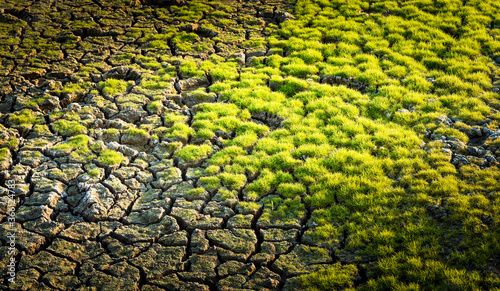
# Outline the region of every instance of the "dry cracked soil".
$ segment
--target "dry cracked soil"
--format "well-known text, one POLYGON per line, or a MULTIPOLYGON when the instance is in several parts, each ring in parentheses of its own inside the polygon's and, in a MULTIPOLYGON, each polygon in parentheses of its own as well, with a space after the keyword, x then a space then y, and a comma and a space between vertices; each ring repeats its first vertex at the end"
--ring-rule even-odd
MULTIPOLYGON (((274 190, 262 197, 246 189, 247 184, 267 175, 246 170, 243 174, 228 161, 243 153, 251 153, 255 140, 269 130, 279 129, 284 121, 278 115, 260 110, 240 110, 218 94, 232 82, 249 80, 249 69, 272 55, 286 56, 286 51, 268 47, 267 38, 275 34, 283 22, 293 19, 293 5, 287 0, 224 0, 211 2, 175 0, 34 0, 30 1, 0 0, 0 201, 0 253, 2 290, 298 290, 298 276, 359 261, 373 263, 369 257, 347 252, 334 252, 346 245, 346 230, 321 239, 329 243, 315 243, 311 230, 318 226, 311 218, 313 210, 300 198, 286 200, 288 209, 280 217, 275 203, 285 203, 274 190), (212 158, 237 174, 219 173, 222 169, 207 162, 212 158), (202 130, 205 120, 216 120, 211 132, 202 130), (12 259, 16 280, 7 271, 12 259), (248 129, 251 133, 236 137, 239 131, 248 129)), ((500 139, 500 131, 490 130, 486 124, 476 123, 467 133, 469 143, 428 131, 427 139, 441 141, 449 162, 456 166, 476 165, 482 169, 497 169, 500 156, 500 147, 487 149, 481 145, 500 139)), ((315 77, 303 81, 306 85, 311 82, 339 85, 364 93, 370 86, 351 77, 315 77)), ((367 274, 362 267, 353 273, 347 266, 342 274, 350 278, 347 287, 367 283, 367 274)), ((272 170, 274 161, 292 169, 298 160, 277 157, 266 165, 272 170)), ((285 183, 290 193, 309 192, 311 188, 293 184, 291 178, 285 183)), ((436 219, 447 214, 438 206, 427 211, 436 219)), ((435 122, 451 126, 459 120, 441 116, 435 122)), ((262 85, 274 92, 278 85, 268 78, 262 85)), ((272 103, 274 96, 266 91, 263 95, 272 103)), ((290 170, 278 173, 288 179, 290 170)), ((400 114, 410 113, 405 109, 399 109, 400 114)), ((241 164, 252 163, 240 158, 241 164)))
MULTIPOLYGON (((322 264, 331 264, 332 258, 327 250, 300 245, 300 238, 306 219, 299 219, 282 224, 261 219, 261 205, 240 205, 241 194, 227 197, 216 191, 209 192, 196 185, 206 165, 198 161, 187 161, 174 157, 168 142, 197 143, 180 135, 172 135, 171 139, 160 141, 141 131, 126 130, 131 127, 149 129, 169 125, 167 113, 177 112, 190 125, 193 105, 206 101, 217 102, 218 95, 204 93, 213 80, 205 76, 193 77, 179 72, 179 62, 163 62, 163 56, 206 58, 216 52, 223 57, 233 57, 244 66, 253 57, 267 54, 265 46, 245 46, 244 42, 250 38, 263 37, 291 16, 287 12, 290 8, 286 1, 256 2, 217 1, 208 11, 205 6, 196 11, 177 11, 170 7, 184 3, 173 1, 150 1, 146 3, 123 1, 1 1, 0 21, 2 25, 1 51, 2 141, 12 143, 12 153, 2 160, 2 184, 15 180, 15 224, 8 226, 8 189, 3 187, 0 231, 4 240, 0 248, 3 266, 8 264, 10 258, 8 234, 12 226, 16 231, 16 281, 7 287, 9 276, 2 270, 2 289, 28 290, 228 290, 232 288, 262 290, 284 287, 286 274, 301 274, 322 264), (185 49, 171 39, 158 38, 158 48, 151 44, 156 35, 181 34, 195 37, 196 49, 185 49), (157 67, 168 68, 160 87, 139 86, 157 67), (126 86, 119 92, 108 92, 96 84, 118 80, 126 86), (109 159, 92 159, 88 153, 108 149, 109 159), (213 26, 220 17, 236 20, 224 26, 213 26), (6 118, 15 112, 19 114, 19 123, 6 118), (88 139, 96 142, 91 149, 87 148, 88 139)), ((275 122, 272 117, 260 116, 261 122, 275 122)))

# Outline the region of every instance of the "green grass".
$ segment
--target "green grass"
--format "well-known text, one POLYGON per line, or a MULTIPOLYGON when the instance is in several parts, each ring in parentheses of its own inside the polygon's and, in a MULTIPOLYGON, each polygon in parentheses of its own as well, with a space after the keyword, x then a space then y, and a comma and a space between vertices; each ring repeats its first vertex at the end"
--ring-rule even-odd
POLYGON ((88 173, 91 177, 98 177, 100 176, 102 172, 98 169, 91 169, 93 170, 89 170, 88 173))
POLYGON ((315 74, 319 71, 317 67, 312 65, 303 64, 299 63, 293 63, 286 65, 282 67, 283 71, 292 76, 301 77, 305 77, 310 75, 315 74))
POLYGON ((175 156, 189 162, 197 161, 201 159, 206 158, 212 151, 212 150, 211 146, 205 144, 197 146, 195 145, 187 145, 175 153, 175 156))
POLYGON ((312 64, 323 60, 323 55, 320 51, 312 49, 308 49, 298 52, 293 52, 290 57, 297 57, 301 59, 307 64, 312 64))
POLYGON ((87 92, 90 87, 90 84, 88 83, 79 84, 71 83, 66 83, 62 89, 63 90, 56 90, 56 92, 59 91, 64 93, 73 94, 82 94, 86 92, 87 92))
POLYGON ((2 147, 4 148, 0 148, 0 161, 2 161, 2 162, 7 160, 11 155, 10 156, 10 152, 8 148, 2 147))
POLYGON ((124 134, 129 135, 134 137, 143 138, 147 138, 149 137, 149 133, 146 130, 142 129, 135 128, 131 128, 124 131, 124 134))
POLYGON ((220 80, 234 80, 238 78, 238 76, 237 63, 233 62, 229 62, 227 63, 222 63, 217 66, 213 68, 209 72, 213 79, 217 81, 220 80))
POLYGON ((239 202, 237 207, 241 213, 253 213, 258 211, 262 206, 260 203, 241 201, 243 202, 239 202))
POLYGON ((165 130, 164 137, 165 138, 179 138, 185 140, 193 133, 193 129, 184 123, 175 123, 173 126, 165 130))
POLYGON ((99 162, 105 165, 110 166, 117 166, 121 164, 122 162, 126 161, 126 158, 121 153, 111 150, 106 149, 102 151, 97 159, 99 162))
POLYGON ((54 130, 56 132, 63 136, 69 136, 81 134, 87 132, 87 128, 79 122, 77 121, 69 121, 65 119, 59 119, 52 123, 52 127, 54 130))
POLYGON ((23 109, 22 111, 16 112, 10 115, 8 119, 10 123, 24 127, 31 127, 31 125, 37 121, 37 117, 34 112, 28 109, 23 109))
POLYGON ((84 134, 77 135, 67 138, 67 140, 52 147, 51 150, 64 153, 69 154, 69 159, 73 162, 79 163, 91 161, 97 157, 90 148, 94 148, 98 143, 90 145, 93 141, 90 137, 84 134))
POLYGON ((356 275, 358 275, 358 270, 356 266, 351 264, 347 265, 342 265, 339 263, 337 263, 331 267, 326 268, 322 270, 311 274, 303 275, 298 277, 298 281, 301 283, 301 287, 305 290, 336 290, 340 288, 350 287, 350 288, 354 287, 354 283, 356 275))
POLYGON ((152 101, 148 102, 147 106, 148 110, 155 113, 160 111, 163 106, 161 102, 161 101, 156 100, 158 101, 152 101))
POLYGON ((242 174, 222 173, 217 176, 221 179, 221 180, 225 186, 232 190, 237 189, 241 189, 245 184, 246 180, 246 176, 242 174))
POLYGON ((125 93, 134 83, 133 81, 127 81, 116 79, 106 79, 108 80, 99 83, 98 88, 103 91, 101 92, 106 96, 114 96, 125 93))
POLYGON ((86 135, 80 134, 82 135, 77 135, 70 138, 66 141, 55 146, 51 149, 57 150, 61 150, 76 149, 83 147, 87 147, 90 141, 90 137, 86 135))
POLYGON ((433 132, 438 136, 440 136, 451 137, 456 138, 465 142, 467 142, 469 138, 468 137, 466 134, 456 129, 452 128, 445 128, 441 127, 437 129, 433 132))
POLYGON ((200 177, 198 183, 199 181, 199 185, 210 191, 212 191, 218 189, 220 186, 220 180, 218 177, 214 176, 211 176, 207 177, 200 177))
POLYGON ((205 77, 205 72, 202 70, 198 68, 198 65, 196 61, 192 60, 187 60, 182 62, 179 71, 183 74, 190 76, 197 77, 205 77))

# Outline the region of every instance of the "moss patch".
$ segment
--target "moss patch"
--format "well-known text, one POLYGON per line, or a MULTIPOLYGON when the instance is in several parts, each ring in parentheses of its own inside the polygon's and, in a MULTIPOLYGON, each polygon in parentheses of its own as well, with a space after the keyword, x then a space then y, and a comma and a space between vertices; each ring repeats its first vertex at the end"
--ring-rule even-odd
POLYGON ((108 166, 117 166, 121 164, 122 162, 126 161, 126 158, 121 153, 111 150, 103 150, 100 154, 97 160, 101 163, 108 166))

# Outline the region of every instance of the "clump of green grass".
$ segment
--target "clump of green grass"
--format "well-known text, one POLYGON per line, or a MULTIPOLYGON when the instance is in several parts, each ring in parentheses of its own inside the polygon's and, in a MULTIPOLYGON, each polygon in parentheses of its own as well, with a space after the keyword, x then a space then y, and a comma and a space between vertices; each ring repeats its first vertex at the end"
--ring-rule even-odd
POLYGON ((180 158, 185 161, 192 162, 208 157, 208 155, 212 152, 212 148, 211 146, 206 144, 201 144, 203 145, 187 145, 175 153, 175 156, 180 158))
POLYGON ((231 140, 224 143, 227 145, 234 145, 239 146, 243 148, 248 148, 252 146, 256 142, 258 138, 257 136, 258 135, 253 132, 246 132, 237 136, 231 140))
POLYGON ((312 49, 306 49, 306 50, 295 52, 292 53, 291 57, 297 57, 301 59, 307 64, 312 64, 323 60, 323 55, 320 51, 312 49))
POLYGON ((310 76, 310 75, 318 73, 319 69, 316 66, 304 64, 299 62, 294 62, 283 66, 282 69, 286 73, 296 77, 303 77, 310 76))
POLYGON ((305 214, 305 205, 301 202, 300 197, 295 197, 294 199, 286 198, 288 199, 283 199, 279 197, 268 196, 261 200, 263 201, 267 209, 266 213, 263 214, 263 218, 272 219, 291 220, 298 219, 305 214))
POLYGON ((201 186, 210 191, 212 191, 220 188, 220 179, 216 176, 210 176, 206 177, 200 177, 198 182, 200 186, 201 186))
POLYGON ((364 83, 372 85, 377 85, 382 83, 386 81, 387 77, 383 72, 382 70, 378 69, 367 69, 367 70, 356 77, 356 79, 364 83))
POLYGON ((90 176, 95 178, 101 176, 102 174, 102 170, 98 169, 92 169, 87 172, 90 176))
POLYGON ((8 148, 2 147, 4 148, 0 148, 0 162, 2 162, 2 163, 7 160, 11 156, 10 152, 8 148))
POLYGON ((77 121, 63 119, 59 119, 52 123, 52 127, 54 131, 62 135, 63 136, 68 136, 81 134, 87 132, 87 128, 79 122, 77 121))
POLYGON ((277 192, 286 197, 293 197, 302 195, 306 194, 306 189, 304 185, 297 183, 283 183, 277 186, 277 192))
POLYGON ((419 92, 427 93, 431 91, 433 87, 432 83, 426 80, 422 77, 420 76, 412 75, 407 77, 406 77, 403 83, 405 87, 411 90, 419 92))
POLYGON ((37 121, 37 117, 33 111, 28 109, 24 109, 22 110, 14 113, 10 115, 8 119, 11 124, 16 125, 23 127, 27 127, 31 128, 33 124, 37 121))
POLYGON ((279 91, 284 93, 288 96, 292 96, 297 93, 306 90, 310 85, 307 81, 302 79, 290 76, 283 79, 284 82, 282 86, 279 87, 279 91))
POLYGON ((361 72, 358 68, 351 65, 345 65, 339 66, 339 67, 326 65, 324 69, 322 70, 322 74, 328 76, 338 76, 346 78, 350 77, 354 77, 358 76, 361 72))
POLYGON ((237 156, 242 155, 245 153, 244 149, 238 146, 229 146, 216 153, 210 158, 209 162, 214 165, 222 165, 229 164, 232 158, 236 157, 237 156))
POLYGON ((90 141, 90 137, 86 135, 82 134, 74 136, 73 136, 63 143, 61 143, 53 147, 52 149, 57 150, 63 150, 76 149, 88 146, 90 141))
POLYGON ((125 129, 124 134, 136 137, 143 138, 147 138, 149 137, 149 133, 146 130, 137 128, 130 128, 126 130, 125 129))
POLYGON ((99 162, 105 165, 110 166, 118 166, 125 161, 126 161, 127 158, 125 157, 119 152, 112 150, 107 149, 102 151, 97 159, 99 162))
POLYGON ((108 96, 114 96, 119 95, 124 93, 128 90, 135 84, 134 81, 127 81, 116 79, 107 79, 107 80, 99 83, 98 88, 102 91, 103 95, 108 96))
POLYGON ((389 76, 396 78, 402 78, 407 75, 407 70, 405 66, 396 65, 386 70, 385 73, 389 76))
POLYGON ((243 174, 223 173, 222 173, 217 176, 221 179, 221 180, 225 186, 232 190, 239 189, 240 189, 245 185, 246 181, 246 176, 243 174))
POLYGON ((60 92, 68 94, 83 94, 88 91, 88 89, 91 87, 90 83, 66 83, 62 89, 56 89, 55 92, 60 92))
POLYGON ((194 130, 186 124, 178 122, 169 128, 163 130, 163 138, 169 140, 176 141, 180 141, 184 143, 187 142, 188 137, 194 133, 194 130))
POLYGON ((336 290, 340 288, 353 288, 354 286, 355 279, 358 274, 358 270, 356 266, 351 264, 346 265, 342 265, 339 263, 337 263, 332 266, 310 274, 298 276, 298 280, 304 290, 336 290))
POLYGON ((78 163, 91 161, 96 157, 92 151, 90 150, 89 145, 91 141, 90 137, 84 134, 74 136, 70 137, 67 140, 52 147, 51 150, 56 152, 69 154, 69 157, 72 162, 78 162, 78 163))
POLYGON ((440 127, 434 131, 434 134, 439 137, 440 136, 451 137, 456 138, 465 142, 469 141, 468 140, 468 136, 464 133, 456 129, 447 127, 440 127))
POLYGON ((239 75, 237 67, 238 67, 236 62, 229 62, 225 63, 221 63, 219 64, 215 67, 211 69, 209 73, 215 81, 216 80, 233 80, 237 79, 239 75))
POLYGON ((156 101, 152 101, 148 102, 147 109, 151 112, 155 113, 160 112, 163 106, 161 102, 162 101, 157 100, 156 101))
POLYGON ((182 74, 189 76, 196 77, 201 77, 199 78, 205 77, 205 71, 204 71, 200 69, 198 63, 194 60, 189 59, 182 61, 179 70, 182 74))

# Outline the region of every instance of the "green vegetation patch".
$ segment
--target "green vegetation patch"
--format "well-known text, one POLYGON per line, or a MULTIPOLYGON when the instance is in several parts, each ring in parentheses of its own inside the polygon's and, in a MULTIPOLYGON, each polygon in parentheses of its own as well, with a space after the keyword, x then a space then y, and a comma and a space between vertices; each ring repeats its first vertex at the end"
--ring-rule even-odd
POLYGON ((26 109, 22 110, 11 114, 8 119, 11 124, 17 126, 23 127, 24 128, 28 128, 28 129, 32 127, 34 123, 40 122, 44 119, 33 112, 32 110, 26 109))
POLYGON ((52 126, 53 130, 63 136, 68 136, 81 134, 87 132, 87 128, 79 122, 77 121, 63 119, 59 119, 52 123, 52 126))
POLYGON ((82 134, 67 138, 67 140, 52 147, 50 150, 55 156, 65 155, 69 155, 69 157, 72 161, 81 163, 90 161, 96 158, 95 154, 93 152, 89 147, 92 141, 92 140, 89 136, 82 134))
POLYGON ((4 148, 0 148, 0 165, 4 166, 3 165, 3 163, 8 160, 11 156, 11 154, 8 148, 2 147, 4 148))
POLYGON ((175 156, 180 158, 184 160, 184 161, 193 162, 208 157, 208 156, 212 151, 212 147, 209 145, 203 144, 198 146, 196 145, 187 145, 175 153, 175 156))
POLYGON ((298 279, 302 288, 305 290, 337 290, 341 288, 350 288, 354 287, 354 282, 358 274, 358 270, 356 266, 351 264, 347 265, 342 265, 339 263, 337 263, 331 267, 326 268, 320 271, 310 274, 299 276, 298 279))
POLYGON ((104 96, 114 96, 119 95, 124 93, 132 87, 135 83, 134 81, 128 81, 116 79, 106 79, 108 80, 99 83, 98 88, 103 91, 102 92, 104 96))
MULTIPOLYGON (((206 62, 190 60, 181 64, 181 72, 188 76, 209 76, 215 81, 210 88, 224 104, 197 104, 192 123, 197 138, 222 141, 223 148, 208 159, 207 176, 200 178, 199 184, 211 191, 223 187, 241 191, 245 201, 238 203, 239 213, 252 213, 253 209, 244 209, 244 204, 255 203, 255 207, 264 207, 258 223, 262 225, 299 226, 308 209, 311 213, 310 227, 302 238, 314 244, 339 250, 338 256, 349 261, 292 279, 304 290, 329 290, 351 288, 384 290, 391 289, 432 289, 436 286, 470 289, 497 287, 500 282, 483 269, 496 249, 488 240, 498 233, 498 228, 482 219, 497 213, 491 206, 497 199, 482 193, 493 193, 494 172, 471 166, 458 168, 453 165, 448 151, 432 139, 443 136, 448 140, 469 141, 466 132, 492 114, 491 102, 499 97, 489 92, 493 87, 490 75, 495 70, 489 57, 480 56, 498 45, 487 27, 492 21, 493 3, 488 1, 481 9, 469 2, 463 5, 411 2, 399 4, 393 1, 379 3, 357 2, 298 1, 295 6, 295 19, 282 22, 278 33, 264 40, 254 36, 241 44, 248 50, 259 50, 267 44, 269 55, 252 59, 246 67, 240 67, 237 62, 216 60, 206 62), (445 116, 468 125, 436 125, 436 118, 445 116), (368 283, 359 285, 359 264, 370 274, 368 283), (437 218, 428 209, 452 210, 455 215, 437 218), (457 245, 446 241, 463 236, 472 238, 457 245), (464 280, 451 281, 451 274, 463 274, 464 280), (318 83, 325 78, 335 84, 318 83)), ((239 20, 253 26, 251 16, 239 20)), ((497 129, 498 121, 490 121, 490 126, 497 129)))
POLYGON ((125 157, 119 152, 112 150, 107 149, 102 151, 97 159, 100 163, 101 163, 108 166, 117 166, 121 164, 123 162, 127 160, 127 158, 125 157))
POLYGON ((86 135, 78 135, 68 139, 68 140, 53 147, 52 149, 57 150, 61 150, 76 149, 88 146, 91 139, 86 135))

